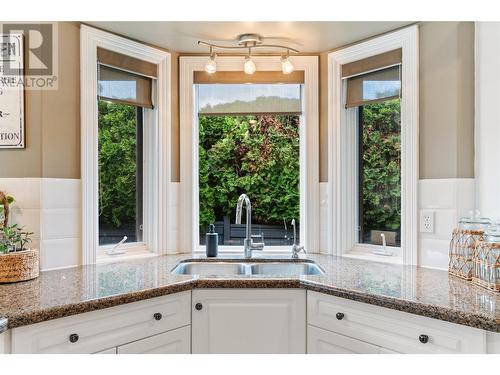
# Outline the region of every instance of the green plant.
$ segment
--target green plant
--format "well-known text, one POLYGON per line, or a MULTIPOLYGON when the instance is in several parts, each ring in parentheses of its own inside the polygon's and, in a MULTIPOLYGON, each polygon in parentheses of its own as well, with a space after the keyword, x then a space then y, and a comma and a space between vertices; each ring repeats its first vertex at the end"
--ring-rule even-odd
POLYGON ((98 136, 99 152, 98 164, 99 170, 99 219, 101 223, 114 227, 119 227, 123 224, 134 220, 136 207, 135 202, 136 180, 136 107, 128 105, 99 101, 98 105, 99 111, 99 132, 98 136))
POLYGON ((389 230, 399 230, 401 223, 401 214, 400 210, 401 198, 401 169, 400 101, 396 99, 381 103, 368 105, 363 107, 363 130, 362 134, 364 151, 363 156, 363 226, 370 229, 389 230))
POLYGON ((300 173, 299 156, 299 116, 289 115, 260 115, 256 116, 201 116, 199 122, 199 173, 200 227, 205 228, 210 223, 225 216, 233 217, 238 197, 242 193, 248 193, 252 201, 252 212, 254 221, 264 224, 282 224, 284 219, 299 218, 299 177, 300 173))
POLYGON ((33 232, 24 231, 24 227, 20 227, 16 224, 15 224, 0 228, 0 253, 6 254, 10 252, 26 250, 26 245, 32 242, 31 236, 33 235, 33 232))

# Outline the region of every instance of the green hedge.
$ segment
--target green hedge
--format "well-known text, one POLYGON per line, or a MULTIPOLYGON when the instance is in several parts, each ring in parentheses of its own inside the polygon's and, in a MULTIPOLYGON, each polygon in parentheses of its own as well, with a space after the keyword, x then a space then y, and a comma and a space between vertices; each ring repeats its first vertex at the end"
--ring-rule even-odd
POLYGON ((201 116, 199 123, 199 147, 200 225, 203 229, 210 223, 225 216, 233 218, 238 197, 243 193, 249 194, 252 204, 253 221, 263 224, 282 224, 284 220, 299 219, 299 116, 278 116, 262 115, 260 116, 201 116))

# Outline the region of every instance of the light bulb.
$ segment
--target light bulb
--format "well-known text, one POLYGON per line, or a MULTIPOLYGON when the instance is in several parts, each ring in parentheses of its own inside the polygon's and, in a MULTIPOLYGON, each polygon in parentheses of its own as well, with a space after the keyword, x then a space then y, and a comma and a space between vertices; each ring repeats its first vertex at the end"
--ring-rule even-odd
POLYGON ((294 71, 294 67, 290 60, 289 59, 287 55, 286 57, 282 57, 281 61, 282 65, 282 70, 283 74, 289 74, 293 72, 294 71))
POLYGON ((244 68, 244 72, 247 74, 251 74, 255 73, 256 69, 256 66, 250 56, 249 56, 245 58, 244 68))
POLYGON ((211 55, 205 66, 205 71, 210 74, 211 74, 215 73, 217 68, 215 59, 215 55, 211 55))

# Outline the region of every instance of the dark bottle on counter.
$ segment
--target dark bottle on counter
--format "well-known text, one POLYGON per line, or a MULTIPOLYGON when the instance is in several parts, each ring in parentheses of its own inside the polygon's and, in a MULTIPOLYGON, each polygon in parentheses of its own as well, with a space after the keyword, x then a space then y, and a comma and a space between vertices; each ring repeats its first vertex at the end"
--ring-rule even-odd
POLYGON ((214 224, 210 224, 209 227, 209 231, 206 235, 206 256, 209 257, 217 257, 218 253, 218 233, 215 232, 215 229, 214 224))

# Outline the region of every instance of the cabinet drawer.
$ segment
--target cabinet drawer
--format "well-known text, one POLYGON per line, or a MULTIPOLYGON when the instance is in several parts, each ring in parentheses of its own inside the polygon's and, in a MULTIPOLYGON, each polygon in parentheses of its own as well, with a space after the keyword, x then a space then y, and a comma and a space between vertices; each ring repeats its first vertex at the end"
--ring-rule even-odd
POLYGON ((380 353, 380 347, 355 339, 351 338, 316 327, 308 325, 307 330, 307 354, 376 354, 380 353))
POLYGON ((187 291, 170 295, 122 305, 54 320, 16 328, 12 330, 12 353, 93 353, 190 324, 191 291, 187 291))
POLYGON ((117 350, 118 354, 190 354, 191 350, 190 340, 191 342, 191 333, 190 326, 183 327, 143 339, 124 345, 118 347, 117 350))
POLYGON ((117 354, 117 348, 115 347, 107 349, 94 353, 95 354, 117 354))
POLYGON ((404 353, 485 353, 485 339, 484 332, 480 330, 434 319, 427 318, 394 310, 340 298, 315 292, 308 292, 308 324, 325 329, 383 347, 389 350, 404 353), (420 341, 421 334, 424 343, 420 341))

